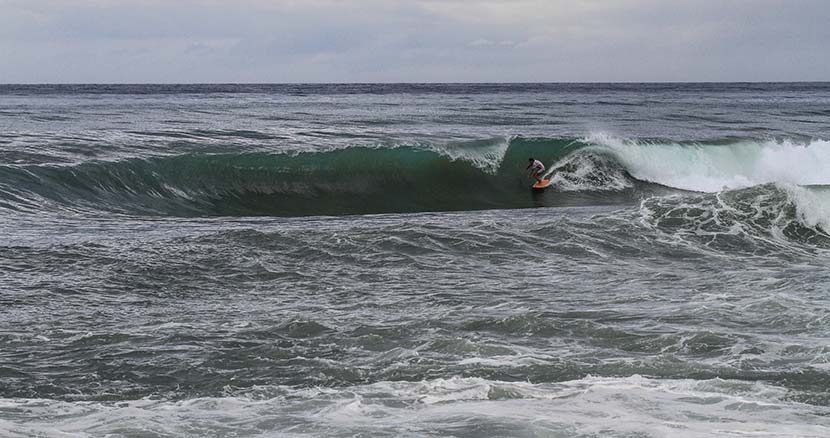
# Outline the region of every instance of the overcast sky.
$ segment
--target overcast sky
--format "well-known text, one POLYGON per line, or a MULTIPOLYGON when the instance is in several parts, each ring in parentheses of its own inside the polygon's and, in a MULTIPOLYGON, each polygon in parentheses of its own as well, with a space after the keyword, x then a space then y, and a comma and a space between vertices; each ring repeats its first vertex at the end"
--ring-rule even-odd
POLYGON ((830 81, 830 0, 283 0, 0 0, 0 83, 377 82, 736 81, 830 81))

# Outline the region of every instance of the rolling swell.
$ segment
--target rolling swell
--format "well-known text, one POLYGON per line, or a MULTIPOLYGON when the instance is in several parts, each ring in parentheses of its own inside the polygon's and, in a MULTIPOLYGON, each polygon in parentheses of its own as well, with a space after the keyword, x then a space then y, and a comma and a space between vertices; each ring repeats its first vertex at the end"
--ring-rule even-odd
POLYGON ((263 153, 188 154, 116 161, 88 161, 72 166, 38 165, 0 166, 0 208, 15 211, 101 211, 135 215, 186 217, 223 216, 295 216, 522 208, 538 206, 593 205, 645 202, 640 210, 660 216, 659 224, 681 222, 699 232, 697 224, 711 225, 730 216, 743 226, 799 240, 830 229, 830 201, 826 188, 830 183, 830 149, 827 142, 817 141, 802 146, 783 142, 748 140, 713 144, 641 142, 596 135, 583 139, 527 138, 498 139, 441 146, 427 144, 391 147, 355 147, 315 152, 291 153, 263 153), (524 171, 529 155, 545 161, 556 188, 540 193, 530 192, 524 171))
POLYGON ((462 210, 531 207, 541 202, 529 190, 524 171, 528 155, 549 162, 555 162, 574 148, 572 141, 516 139, 501 147, 497 142, 475 143, 438 148, 429 146, 403 146, 388 148, 355 147, 330 151, 289 154, 252 153, 240 154, 190 154, 109 162, 91 161, 72 166, 37 165, 0 167, 0 207, 20 211, 37 211, 48 209, 107 211, 128 214, 172 216, 290 216, 462 210))

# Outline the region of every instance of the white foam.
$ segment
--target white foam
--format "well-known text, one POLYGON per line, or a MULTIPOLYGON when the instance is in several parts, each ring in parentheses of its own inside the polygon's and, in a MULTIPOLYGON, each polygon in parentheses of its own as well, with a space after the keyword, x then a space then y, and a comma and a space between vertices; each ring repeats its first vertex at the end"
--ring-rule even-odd
POLYGON ((12 438, 38 436, 232 436, 247 437, 297 435, 352 436, 356 435, 433 436, 473 433, 480 436, 526 435, 567 436, 583 435, 610 436, 628 435, 685 437, 823 437, 830 436, 830 408, 793 402, 787 389, 762 383, 724 380, 654 379, 635 375, 628 377, 592 377, 557 383, 504 382, 479 378, 449 378, 416 382, 394 381, 339 388, 262 387, 232 396, 172 401, 146 399, 111 403, 40 400, 0 399, 0 435, 12 438))
POLYGON ((459 160, 465 161, 491 175, 496 174, 505 156, 510 144, 512 138, 495 138, 490 140, 466 143, 457 143, 440 146, 433 146, 431 149, 449 158, 454 161, 459 160))
MULTIPOLYGON (((813 228, 821 228, 825 233, 830 233, 830 187, 803 187, 791 185, 785 185, 784 188, 796 208, 796 214, 799 221, 804 225, 813 228)), ((826 170, 830 174, 830 167, 826 170)))
POLYGON ((631 175, 638 179, 680 189, 704 192, 715 192, 727 189, 741 188, 770 183, 783 183, 797 185, 830 185, 830 141, 814 140, 805 144, 799 144, 789 141, 742 141, 726 145, 710 145, 646 142, 621 139, 606 134, 596 133, 587 137, 584 141, 601 147, 615 157, 631 175))
POLYGON ((632 186, 631 182, 622 172, 617 169, 601 166, 599 162, 593 157, 578 153, 569 155, 552 166, 545 176, 553 181, 553 185, 560 191, 584 191, 588 190, 601 191, 616 191, 623 190, 632 186), (564 169, 570 169, 566 173, 564 169))

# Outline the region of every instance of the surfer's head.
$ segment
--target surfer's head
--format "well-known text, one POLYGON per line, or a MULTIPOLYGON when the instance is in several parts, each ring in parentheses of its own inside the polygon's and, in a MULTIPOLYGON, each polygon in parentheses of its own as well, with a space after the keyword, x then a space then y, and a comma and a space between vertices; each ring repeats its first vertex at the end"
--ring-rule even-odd
POLYGON ((530 158, 527 160, 531 163, 532 163, 536 160, 534 158, 530 158))

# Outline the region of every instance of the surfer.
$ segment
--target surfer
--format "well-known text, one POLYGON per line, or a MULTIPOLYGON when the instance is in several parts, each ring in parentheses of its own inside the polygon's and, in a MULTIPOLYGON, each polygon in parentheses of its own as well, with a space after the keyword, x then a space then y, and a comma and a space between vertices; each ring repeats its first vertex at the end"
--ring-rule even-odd
POLYGON ((542 182, 541 176, 545 170, 544 164, 540 161, 533 158, 528 158, 529 164, 526 169, 529 170, 529 176, 534 177, 538 184, 542 182))

